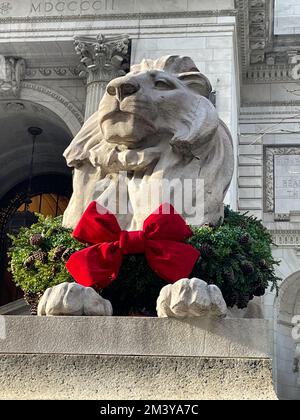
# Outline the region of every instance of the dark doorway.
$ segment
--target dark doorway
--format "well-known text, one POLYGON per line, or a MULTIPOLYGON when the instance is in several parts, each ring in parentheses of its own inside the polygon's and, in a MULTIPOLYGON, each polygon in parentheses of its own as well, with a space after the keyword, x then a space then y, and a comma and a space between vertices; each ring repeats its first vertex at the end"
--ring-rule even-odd
POLYGON ((0 201, 0 299, 0 306, 6 304, 22 297, 22 291, 16 287, 8 270, 9 262, 7 256, 7 251, 10 245, 7 233, 16 233, 21 226, 29 226, 35 221, 34 214, 36 212, 46 215, 57 216, 62 214, 66 208, 72 192, 72 180, 71 176, 53 174, 49 174, 34 177, 32 181, 31 195, 32 201, 28 208, 29 212, 25 212, 24 200, 26 199, 27 186, 28 182, 27 180, 17 185, 4 196, 0 201))

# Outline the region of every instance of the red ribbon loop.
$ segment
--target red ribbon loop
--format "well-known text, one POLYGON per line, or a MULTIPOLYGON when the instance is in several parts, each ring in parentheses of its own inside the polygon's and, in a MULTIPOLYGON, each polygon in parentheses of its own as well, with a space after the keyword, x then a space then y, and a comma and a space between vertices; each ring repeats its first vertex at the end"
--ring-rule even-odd
POLYGON ((66 267, 77 283, 86 286, 92 286, 98 288, 103 288, 109 285, 118 275, 122 262, 123 255, 144 253, 148 263, 152 270, 157 273, 159 277, 171 283, 189 276, 200 254, 199 251, 183 241, 192 236, 192 232, 180 215, 168 204, 162 205, 144 221, 143 230, 139 231, 122 231, 114 215, 108 212, 99 214, 96 202, 92 202, 88 207, 73 232, 73 237, 84 243, 93 245, 71 255, 67 263, 66 267))

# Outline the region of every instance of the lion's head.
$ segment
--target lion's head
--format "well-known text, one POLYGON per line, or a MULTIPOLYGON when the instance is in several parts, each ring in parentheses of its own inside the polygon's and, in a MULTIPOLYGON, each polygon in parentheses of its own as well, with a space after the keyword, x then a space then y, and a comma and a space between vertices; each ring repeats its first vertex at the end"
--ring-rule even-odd
MULTIPOLYGON (((197 68, 190 57, 166 56, 156 60, 143 60, 141 64, 132 66, 131 72, 110 82, 102 99, 98 110, 84 125, 65 152, 67 163, 81 171, 87 171, 87 165, 100 169, 90 182, 97 182, 108 174, 125 170, 133 172, 147 172, 147 176, 159 170, 164 172, 164 176, 171 178, 177 175, 173 169, 177 168, 179 177, 183 178, 193 171, 193 177, 203 177, 205 181, 205 189, 208 194, 207 198, 212 204, 208 206, 208 211, 212 211, 211 205, 218 207, 218 212, 231 179, 233 170, 233 153, 230 135, 224 124, 219 120, 216 110, 209 99, 212 89, 209 81, 197 68)), ((90 192, 94 190, 88 186, 90 196, 85 200, 81 213, 90 200, 97 198, 90 192)), ((70 213, 74 219, 74 212, 68 209, 66 219, 70 213)), ((66 224, 72 227, 75 222, 68 220, 66 224)), ((74 198, 69 207, 75 206, 74 198)), ((74 183, 74 195, 77 187, 74 183)))

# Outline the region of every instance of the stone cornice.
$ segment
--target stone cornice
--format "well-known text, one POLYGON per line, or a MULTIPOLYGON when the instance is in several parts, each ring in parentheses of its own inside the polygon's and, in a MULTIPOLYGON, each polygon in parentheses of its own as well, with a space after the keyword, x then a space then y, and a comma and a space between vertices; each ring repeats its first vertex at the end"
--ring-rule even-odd
POLYGON ((293 56, 299 54, 300 48, 300 36, 275 36, 273 28, 274 16, 274 0, 237 0, 238 12, 238 34, 242 74, 244 83, 259 83, 287 81, 293 81, 291 72, 294 66, 292 60, 293 56))
POLYGON ((275 245, 280 247, 280 246, 296 248, 298 250, 299 250, 300 244, 300 229, 298 230, 269 230, 270 235, 271 234, 273 241, 275 245))
POLYGON ((235 16, 237 15, 237 10, 229 9, 224 10, 193 11, 177 12, 169 12, 165 13, 161 12, 155 13, 124 13, 104 14, 80 15, 72 15, 66 16, 62 15, 52 16, 37 16, 15 17, 0 17, 0 24, 25 23, 32 22, 30 23, 68 21, 83 21, 116 20, 132 20, 137 19, 139 20, 144 19, 148 20, 157 19, 188 18, 206 17, 235 16))

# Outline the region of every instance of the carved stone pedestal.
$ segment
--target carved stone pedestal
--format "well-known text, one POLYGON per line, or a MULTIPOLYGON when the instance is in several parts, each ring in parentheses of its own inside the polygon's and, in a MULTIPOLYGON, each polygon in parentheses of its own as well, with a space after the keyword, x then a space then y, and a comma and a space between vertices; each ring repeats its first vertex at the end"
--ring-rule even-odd
POLYGON ((0 399, 179 399, 276 399, 272 381, 272 364, 270 354, 271 343, 270 324, 264 320, 226 319, 219 321, 214 321, 192 318, 188 320, 130 317, 51 317, 5 316, 6 332, 6 339, 0 339, 0 399))

